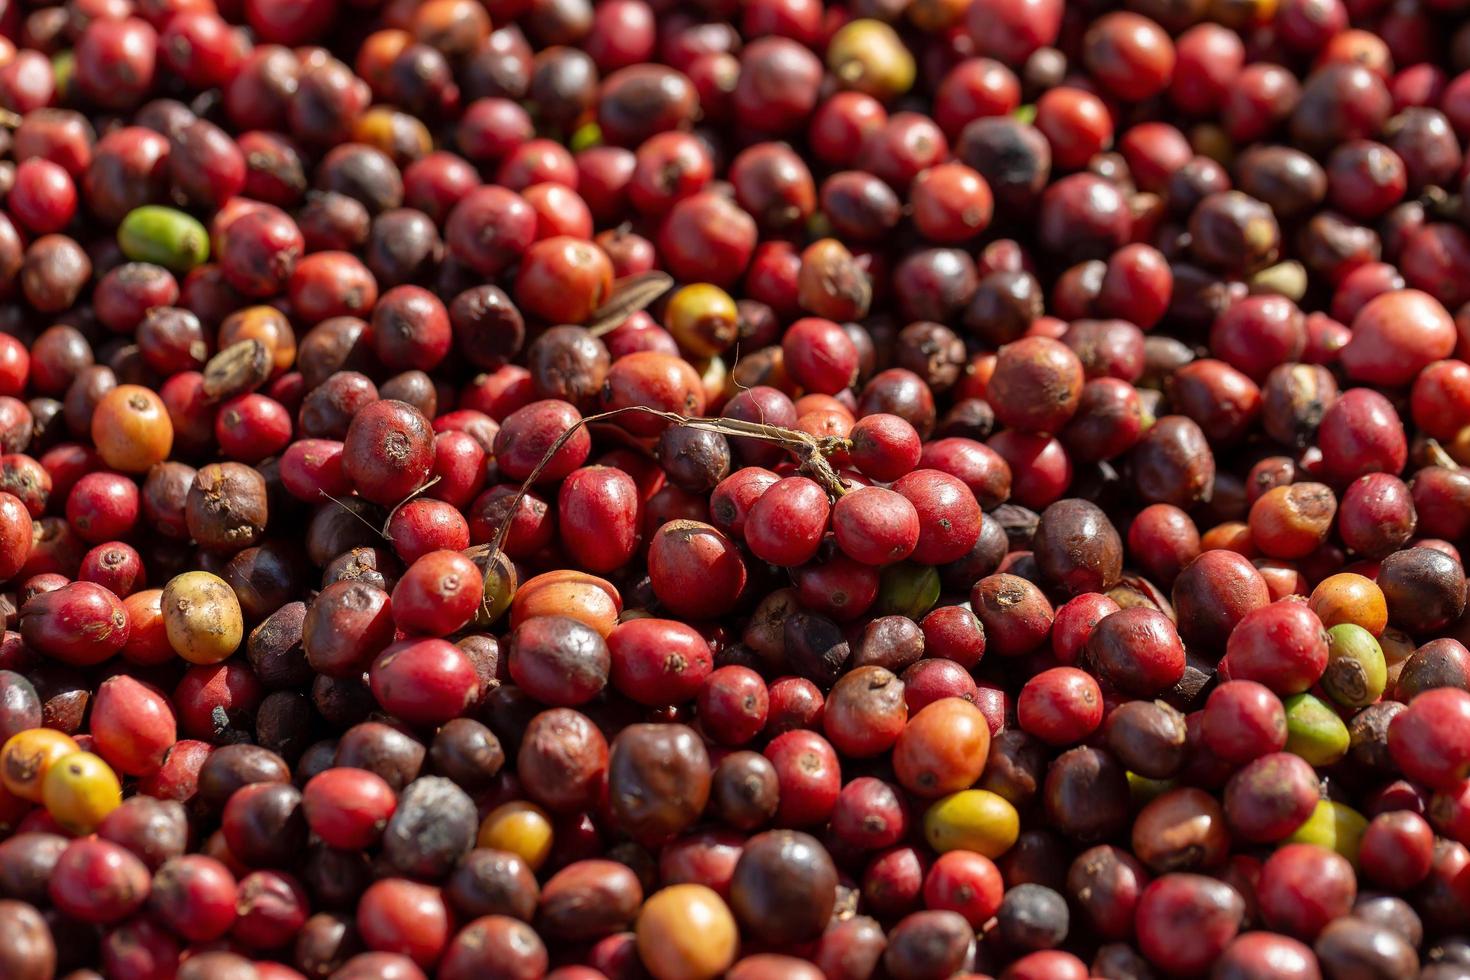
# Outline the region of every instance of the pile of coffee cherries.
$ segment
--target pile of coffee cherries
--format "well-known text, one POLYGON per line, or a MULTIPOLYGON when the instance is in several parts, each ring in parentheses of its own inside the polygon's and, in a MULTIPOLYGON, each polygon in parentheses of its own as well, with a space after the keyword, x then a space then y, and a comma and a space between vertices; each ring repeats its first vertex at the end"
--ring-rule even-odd
POLYGON ((0 979, 18 980, 1468 980, 1470 968, 1470 619, 1463 549, 1470 534, 1470 0, 153 0, 0 0, 0 979))

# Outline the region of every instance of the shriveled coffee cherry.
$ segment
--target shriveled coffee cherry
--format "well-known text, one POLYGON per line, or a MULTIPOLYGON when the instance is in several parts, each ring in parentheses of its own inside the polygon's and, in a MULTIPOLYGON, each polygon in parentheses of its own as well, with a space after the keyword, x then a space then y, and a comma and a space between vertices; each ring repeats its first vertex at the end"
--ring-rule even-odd
POLYGON ((527 727, 519 749, 516 769, 530 797, 554 812, 565 813, 577 812, 593 804, 606 774, 607 760, 607 741, 586 716, 568 708, 556 708, 536 715, 527 727))
POLYGON ((664 841, 693 824, 704 807, 710 793, 710 766, 704 747, 692 730, 680 725, 639 725, 628 726, 612 742, 608 765, 608 785, 610 805, 615 823, 636 840, 652 843, 664 841))
POLYGON ((596 697, 606 686, 611 665, 611 655, 601 635, 577 620, 565 616, 549 615, 529 619, 512 633, 508 652, 510 677, 540 703, 561 706, 580 705, 596 697))
POLYGON ((1116 531, 1100 508, 1081 500, 1063 500, 1049 506, 1042 514, 1032 546, 1043 575, 1069 593, 1104 592, 1116 585, 1121 577, 1122 544, 1116 531))
POLYGON ((1458 585, 1464 578, 1463 569, 1455 559, 1431 548, 1418 547, 1406 549, 1389 556, 1381 565, 1377 581, 1388 604, 1390 623, 1417 635, 1439 629, 1458 616, 1464 609, 1463 589, 1458 585))
POLYGON ((301 810, 301 792, 289 784, 262 782, 241 787, 229 798, 222 815, 222 832, 231 853, 250 867, 277 866, 287 863, 304 846, 307 830, 306 820, 301 810))

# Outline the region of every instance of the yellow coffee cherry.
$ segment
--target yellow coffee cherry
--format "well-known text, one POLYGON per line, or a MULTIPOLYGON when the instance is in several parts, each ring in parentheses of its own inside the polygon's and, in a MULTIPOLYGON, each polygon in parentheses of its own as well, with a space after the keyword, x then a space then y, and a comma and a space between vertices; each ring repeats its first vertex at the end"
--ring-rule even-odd
POLYGON ((1364 816, 1346 805, 1335 801, 1321 800, 1307 820, 1286 839, 1286 843, 1302 843, 1318 845, 1335 851, 1357 866, 1360 842, 1368 822, 1364 816))
POLYGON ((109 813, 122 804, 121 788, 117 775, 103 759, 91 752, 75 752, 57 760, 47 771, 42 784, 42 801, 49 813, 62 827, 76 834, 90 834, 109 813))
POLYGON ((691 355, 701 358, 713 357, 728 349, 739 336, 738 310, 735 301, 727 292, 717 286, 706 283, 696 283, 681 288, 669 299, 664 318, 666 327, 681 349, 691 355))
POLYGON ((941 853, 958 849, 974 851, 993 859, 1002 855, 1014 844, 1019 834, 1019 816, 1014 806, 1004 798, 988 790, 971 789, 954 793, 940 799, 925 814, 924 825, 926 839, 934 850, 941 853))
POLYGON ((531 803, 523 801, 514 801, 498 807, 486 816, 480 827, 477 843, 479 847, 492 848, 516 854, 533 870, 539 870, 546 860, 552 847, 554 835, 551 819, 545 811, 531 803))
POLYGON ((644 966, 656 980, 711 980, 724 974, 733 962, 739 947, 739 931, 732 914, 724 901, 710 888, 697 884, 678 884, 663 889, 648 899, 639 914, 635 927, 637 949, 644 966))
POLYGON ((218 576, 202 571, 192 571, 173 577, 164 588, 161 603, 167 637, 170 645, 181 658, 193 664, 213 664, 225 660, 237 650, 243 637, 243 617, 237 596, 231 586, 218 576))

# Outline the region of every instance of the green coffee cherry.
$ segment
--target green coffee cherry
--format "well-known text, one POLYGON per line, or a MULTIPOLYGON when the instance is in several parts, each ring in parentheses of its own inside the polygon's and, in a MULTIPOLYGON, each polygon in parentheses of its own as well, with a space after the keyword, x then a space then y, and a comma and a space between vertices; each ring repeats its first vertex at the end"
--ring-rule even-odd
POLYGON ((145 205, 129 212, 119 227, 117 238, 122 251, 130 260, 149 262, 182 274, 205 262, 209 255, 209 237, 205 228, 198 220, 179 210, 157 205, 145 205))
POLYGON ((935 567, 902 562, 887 567, 881 574, 879 595, 875 604, 874 614, 879 616, 892 615, 902 615, 918 621, 937 601, 940 594, 940 579, 935 567))
POLYGON ((1329 629, 1329 661, 1321 681, 1323 688, 1334 701, 1345 707, 1364 707, 1379 700, 1387 684, 1387 666, 1381 646, 1371 633, 1357 624, 1343 623, 1329 629))
POLYGON ((1177 786, 1177 782, 1172 779, 1153 779, 1130 771, 1126 773, 1130 795, 1130 800, 1135 808, 1140 808, 1177 786))
POLYGON ((1349 748, 1350 739, 1347 727, 1332 707, 1313 695, 1304 693, 1291 696, 1283 700, 1287 718, 1288 736, 1285 749, 1300 756, 1315 767, 1327 766, 1341 759, 1349 748))
POLYGON ((51 59, 55 90, 58 98, 63 100, 74 93, 76 61, 75 52, 69 48, 56 53, 51 59))
POLYGON ((477 545, 466 551, 466 555, 484 572, 484 599, 473 621, 477 626, 488 627, 497 621, 508 611, 519 584, 514 564, 503 552, 493 549, 488 545, 477 545))
POLYGON ((602 144, 602 136, 600 127, 594 122, 587 122, 576 129, 572 134, 569 141, 569 148, 574 152, 579 152, 602 144))
POLYGON ((1318 803, 1313 813, 1284 843, 1308 843, 1332 849, 1357 866, 1360 841, 1369 821, 1364 816, 1346 805, 1325 799, 1318 803))

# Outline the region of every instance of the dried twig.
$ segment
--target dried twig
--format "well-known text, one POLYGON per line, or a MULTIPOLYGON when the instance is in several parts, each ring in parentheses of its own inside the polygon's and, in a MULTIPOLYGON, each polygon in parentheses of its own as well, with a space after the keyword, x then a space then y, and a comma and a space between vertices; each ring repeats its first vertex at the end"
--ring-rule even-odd
POLYGON ((584 417, 559 435, 523 482, 505 512, 505 517, 490 544, 492 551, 501 551, 518 507, 549 463, 580 428, 628 413, 652 415, 676 424, 730 436, 753 438, 781 445, 799 457, 801 471, 817 482, 834 498, 849 492, 847 487, 829 461, 831 455, 849 447, 847 440, 836 437, 816 437, 798 430, 767 424, 734 419, 691 417, 639 405, 623 407, 584 417))
POLYGON ((625 277, 615 282, 609 300, 596 310, 585 325, 593 337, 598 337, 614 330, 634 314, 647 308, 673 285, 673 279, 668 274, 654 270, 625 277))

